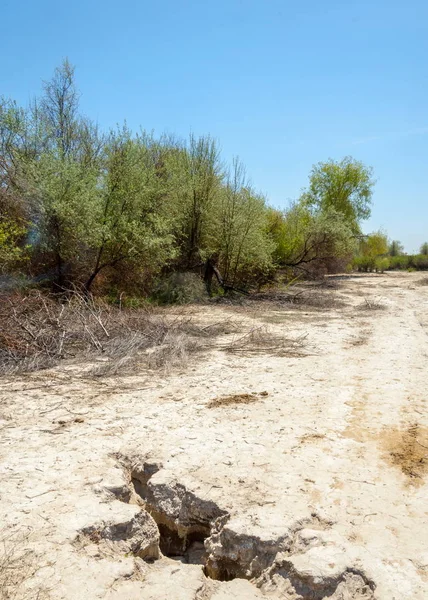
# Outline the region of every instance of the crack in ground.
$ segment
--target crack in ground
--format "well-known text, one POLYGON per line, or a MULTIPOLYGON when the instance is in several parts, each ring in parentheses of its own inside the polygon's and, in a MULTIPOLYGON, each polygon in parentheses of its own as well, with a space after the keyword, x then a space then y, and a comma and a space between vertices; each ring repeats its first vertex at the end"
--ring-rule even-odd
MULTIPOLYGON (((291 600, 373 600, 375 585, 362 571, 339 562, 338 566, 331 561, 325 571, 317 565, 311 570, 305 562, 311 552, 328 552, 328 548, 334 550, 333 555, 343 550, 329 540, 325 541, 322 537, 332 525, 314 513, 311 517, 299 521, 282 535, 274 539, 261 539, 256 535, 236 532, 230 525, 230 514, 212 501, 201 498, 178 482, 162 479, 162 463, 139 458, 119 455, 115 456, 125 469, 128 485, 109 488, 109 492, 125 503, 138 504, 142 510, 127 522, 99 527, 89 527, 81 532, 80 541, 85 538, 96 544, 108 539, 110 543, 125 544, 130 553, 148 562, 167 556, 184 564, 201 565, 207 584, 211 580, 222 582, 243 579, 249 580, 263 594, 275 595, 291 600)), ((209 588, 203 584, 198 597, 209 598, 209 588)))

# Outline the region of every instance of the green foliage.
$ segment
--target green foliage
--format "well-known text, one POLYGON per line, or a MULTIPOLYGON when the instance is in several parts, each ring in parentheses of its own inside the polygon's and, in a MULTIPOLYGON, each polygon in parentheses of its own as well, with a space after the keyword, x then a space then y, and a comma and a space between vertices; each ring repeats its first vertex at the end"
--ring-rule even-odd
POLYGON ((355 256, 352 261, 352 268, 355 270, 362 272, 367 272, 371 270, 374 270, 375 265, 373 260, 367 257, 361 256, 355 256))
MULTIPOLYGON (((91 121, 81 116, 73 66, 65 60, 44 87, 42 97, 23 109, 10 100, 0 99, 0 258, 2 271, 8 270, 28 254, 28 275, 51 280, 55 287, 83 286, 88 294, 94 290, 125 302, 124 289, 130 298, 151 292, 153 281, 157 281, 155 295, 158 301, 184 303, 201 297, 205 287, 198 276, 183 273, 205 264, 206 273, 215 274, 223 291, 233 288, 245 289, 271 281, 276 268, 288 268, 305 272, 337 268, 338 261, 346 261, 354 251, 361 221, 369 216, 373 181, 370 169, 348 157, 339 162, 320 163, 312 169, 309 188, 299 201, 283 212, 270 208, 264 197, 252 188, 239 161, 235 159, 230 169, 222 163, 217 142, 209 136, 191 136, 185 142, 166 136, 157 139, 145 133, 135 134, 125 126, 103 135, 91 121), (27 253, 27 241, 34 247, 27 253)), ((378 257, 378 250, 369 255, 378 257)))
POLYGON ((215 256, 226 284, 232 286, 245 284, 253 279, 268 274, 272 267, 272 254, 274 246, 267 232, 267 211, 264 197, 254 192, 248 184, 245 177, 245 171, 239 161, 235 160, 225 184, 218 194, 218 201, 212 212, 212 218, 207 233, 207 242, 203 252, 204 259, 215 256))
POLYGON ((171 221, 164 198, 162 181, 156 176, 156 149, 153 140, 145 135, 133 137, 127 128, 111 133, 104 147, 103 171, 98 178, 98 192, 92 196, 95 200, 87 243, 92 250, 93 258, 92 270, 85 287, 90 288, 96 276, 104 269, 121 263, 140 264, 146 268, 159 269, 174 256, 173 239, 171 231, 171 221))
POLYGON ((274 257, 278 265, 295 265, 304 254, 305 242, 308 236, 313 223, 313 218, 309 210, 300 203, 294 203, 288 210, 282 213, 278 211, 270 211, 268 215, 268 228, 271 236, 275 244, 274 257))
POLYGON ((165 176, 168 181, 168 192, 170 200, 170 211, 175 217, 175 235, 180 247, 180 253, 179 262, 186 267, 192 267, 194 263, 200 261, 212 221, 213 211, 218 200, 223 180, 223 174, 219 150, 215 141, 209 136, 201 136, 197 138, 191 134, 186 145, 176 144, 165 152, 165 176))
POLYGON ((388 257, 379 257, 375 259, 375 261, 374 266, 376 271, 382 273, 389 268, 390 265, 390 261, 388 257))
POLYGON ((421 255, 428 255, 428 242, 426 242, 421 245, 420 252, 421 255))
POLYGON ((360 241, 358 252, 354 258, 352 264, 353 268, 358 270, 367 272, 370 271, 384 270, 389 267, 390 262, 383 259, 387 259, 388 249, 388 240, 386 234, 382 230, 363 237, 360 241))
MULTIPOLYGON (((413 271, 422 270, 428 270, 428 256, 420 254, 418 255, 403 255, 388 257, 388 269, 393 270, 413 271)), ((360 270, 375 270, 376 266, 376 260, 374 263, 369 259, 362 257, 357 257, 353 262, 354 267, 360 270), (362 266, 364 263, 364 269, 362 266), (369 268, 366 268, 367 264, 369 268)))
POLYGON ((78 97, 73 78, 73 69, 66 60, 55 72, 53 79, 44 85, 44 94, 40 102, 34 101, 26 111, 11 103, 4 105, 0 115, 0 145, 4 158, 2 165, 2 178, 13 198, 19 198, 20 208, 32 222, 33 237, 37 238, 39 249, 46 254, 48 263, 56 265, 58 285, 64 285, 64 266, 67 261, 80 259, 82 244, 91 228, 91 216, 96 199, 98 182, 95 157, 98 143, 94 128, 77 114, 78 97))
POLYGON ((355 238, 352 234, 352 229, 348 221, 341 212, 336 211, 334 208, 329 208, 316 216, 310 229, 312 238, 316 243, 316 247, 321 246, 323 254, 327 257, 343 257, 347 256, 354 250, 356 242, 355 238))
POLYGON ((0 226, 0 273, 5 273, 25 258, 25 252, 26 248, 19 245, 19 241, 26 234, 26 229, 13 221, 1 217, 0 226))
POLYGON ((140 296, 136 296, 122 292, 119 290, 113 287, 107 291, 109 293, 102 297, 102 299, 106 304, 111 305, 117 306, 122 309, 145 309, 149 310, 151 305, 148 298, 144 298, 140 296))
POLYGON ((313 210, 322 212, 332 210, 342 215, 352 229, 356 234, 360 229, 359 225, 362 220, 369 218, 371 211, 372 190, 374 185, 372 170, 351 157, 346 157, 338 162, 331 160, 323 163, 319 163, 313 167, 309 178, 310 180, 309 187, 302 197, 302 203, 313 210))
POLYGON ((390 264, 389 268, 392 270, 407 270, 409 267, 409 263, 410 257, 406 255, 399 255, 401 256, 390 257, 390 264))
POLYGON ((360 250, 363 255, 376 258, 376 257, 381 256, 387 254, 388 250, 388 243, 386 234, 381 231, 377 231, 367 236, 361 241, 360 246, 360 250))
POLYGON ((389 245, 388 252, 391 257, 399 256, 403 254, 404 254, 404 248, 402 244, 398 241, 397 240, 393 240, 389 245))
POLYGON ((89 168, 70 157, 59 158, 52 152, 46 151, 35 159, 26 161, 23 166, 29 189, 28 196, 37 215, 36 221, 40 244, 45 251, 60 254, 63 260, 69 260, 79 255, 78 249, 81 244, 87 242, 88 238, 92 233, 93 218, 98 194, 97 187, 97 171, 89 168))
POLYGON ((331 208, 313 214, 304 203, 300 202, 291 206, 289 210, 281 214, 276 211, 269 212, 269 231, 275 243, 274 257, 278 265, 306 270, 315 263, 323 263, 328 271, 327 265, 334 259, 342 259, 350 257, 355 247, 355 238, 351 228, 344 216, 331 208))
POLYGON ((65 271, 81 279, 89 290, 100 272, 121 263, 143 263, 145 268, 161 268, 173 255, 173 238, 170 228, 170 218, 164 200, 164 183, 156 174, 157 148, 152 139, 146 135, 134 136, 125 128, 113 132, 107 137, 100 136, 95 126, 78 114, 78 94, 75 88, 73 67, 66 61, 55 72, 53 79, 44 85, 45 95, 26 112, 20 111, 12 104, 5 104, 2 114, 3 147, 7 150, 8 159, 4 169, 13 190, 20 198, 31 218, 39 252, 44 253, 46 265, 55 265, 57 283, 61 286, 67 285, 65 271))
POLYGON ((415 268, 417 270, 428 270, 428 255, 423 254, 419 255, 411 256, 410 259, 409 264, 415 268))

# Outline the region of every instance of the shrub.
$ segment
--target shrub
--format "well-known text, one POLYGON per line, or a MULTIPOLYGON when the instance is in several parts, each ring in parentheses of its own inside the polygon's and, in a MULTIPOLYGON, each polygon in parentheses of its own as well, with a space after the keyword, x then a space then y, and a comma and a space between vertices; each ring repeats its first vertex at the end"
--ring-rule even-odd
POLYGON ((59 302, 57 297, 33 290, 27 296, 17 292, 0 295, 0 376, 33 371, 53 367, 63 359, 90 358, 102 355, 107 360, 96 374, 126 373, 130 367, 174 367, 184 363, 186 358, 203 347, 196 338, 200 330, 192 326, 188 319, 180 317, 172 319, 163 318, 144 309, 119 308, 98 300, 87 298, 75 292, 59 302))
POLYGON ((380 257, 375 260, 375 268, 377 272, 381 272, 382 273, 389 268, 390 260, 386 257, 380 257))
POLYGON ((390 264, 389 268, 392 270, 405 270, 408 268, 409 264, 409 257, 406 255, 402 255, 398 256, 390 257, 390 264))
POLYGON ((415 268, 419 270, 428 270, 428 255, 425 255, 421 254, 416 256, 412 257, 413 261, 412 261, 415 268))
POLYGON ((373 311, 384 310, 387 308, 385 304, 376 299, 370 298, 364 298, 364 302, 356 307, 360 310, 369 311, 367 310, 373 311))
POLYGON ((375 270, 375 258, 367 256, 361 256, 359 257, 355 257, 352 263, 353 268, 361 272, 367 272, 375 270))
POLYGON ((200 277, 194 273, 186 272, 182 273, 178 272, 174 272, 160 279, 155 287, 152 298, 160 304, 186 304, 196 302, 200 302, 208 298, 204 283, 200 277))
POLYGON ((417 270, 428 270, 428 256, 421 254, 417 255, 406 255, 390 257, 390 264, 389 268, 392 270, 407 270, 410 272, 417 270))

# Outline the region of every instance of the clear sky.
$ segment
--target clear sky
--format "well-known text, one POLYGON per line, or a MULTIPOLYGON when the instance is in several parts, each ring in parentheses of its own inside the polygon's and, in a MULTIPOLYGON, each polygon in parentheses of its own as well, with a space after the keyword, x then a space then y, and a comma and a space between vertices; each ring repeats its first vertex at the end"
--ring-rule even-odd
POLYGON ((391 238, 402 240, 408 253, 417 250, 428 234, 428 0, 176 0, 150 1, 74 0, 67 2, 48 0, 1 0, 0 71, 0 93, 24 103, 41 90, 41 79, 47 80, 65 56, 75 65, 83 112, 106 129, 125 119, 132 128, 142 127, 160 133, 166 131, 185 136, 190 132, 211 134, 219 140, 226 160, 237 154, 245 164, 254 186, 264 192, 274 206, 283 207, 305 187, 311 164, 331 158, 338 159, 349 154, 373 167, 377 181, 372 216, 363 229, 369 231, 383 227, 391 238))

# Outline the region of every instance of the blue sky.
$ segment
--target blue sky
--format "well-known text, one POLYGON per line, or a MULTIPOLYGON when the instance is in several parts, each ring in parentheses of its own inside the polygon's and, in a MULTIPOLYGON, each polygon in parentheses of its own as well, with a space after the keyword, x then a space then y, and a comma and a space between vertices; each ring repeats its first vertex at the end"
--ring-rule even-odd
POLYGON ((178 134, 209 133, 219 140, 226 161, 239 154, 255 187, 264 192, 274 206, 283 207, 305 187, 310 169, 315 162, 351 155, 374 168, 377 181, 372 217, 363 228, 368 231, 383 227, 391 237, 403 241, 408 252, 415 251, 428 236, 428 2, 424 0, 328 0, 324 2, 317 0, 226 0, 101 1, 2 0, 0 93, 24 103, 40 91, 42 79, 46 80, 65 56, 75 65, 83 112, 107 128, 126 119, 131 127, 178 134))

